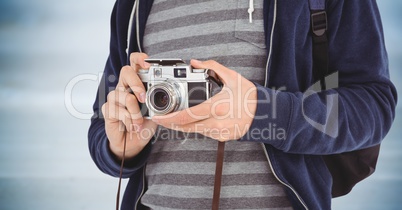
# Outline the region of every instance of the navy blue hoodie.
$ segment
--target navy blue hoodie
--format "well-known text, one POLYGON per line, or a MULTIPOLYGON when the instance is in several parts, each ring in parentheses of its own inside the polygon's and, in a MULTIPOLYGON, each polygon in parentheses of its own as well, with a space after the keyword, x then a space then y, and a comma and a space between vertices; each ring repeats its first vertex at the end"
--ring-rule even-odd
MULTIPOLYGON (((327 2, 329 50, 329 67, 331 72, 336 72, 334 88, 317 92, 307 91, 314 82, 312 71, 312 39, 310 31, 310 13, 308 0, 290 0, 286 1, 266 0, 264 4, 264 17, 267 52, 266 86, 256 85, 258 89, 258 103, 255 118, 248 133, 239 141, 254 141, 265 145, 268 161, 279 181, 286 186, 288 195, 295 209, 331 209, 331 196, 332 178, 323 160, 322 155, 339 153, 363 148, 379 144, 389 130, 394 119, 397 96, 396 91, 389 78, 387 54, 385 48, 381 20, 375 0, 332 0, 327 2), (271 138, 264 135, 256 135, 252 132, 261 131, 272 125, 278 128, 285 128, 285 138, 271 138), (337 115, 328 118, 329 112, 337 115)), ((128 33, 130 18, 134 0, 117 0, 112 15, 110 52, 93 109, 94 113, 89 130, 89 147, 92 158, 102 172, 115 176, 119 175, 119 163, 110 151, 100 108, 105 102, 107 94, 116 86, 120 70, 125 65, 129 64, 126 50, 128 43, 127 35, 131 34, 129 52, 140 51, 138 43, 142 43, 146 21, 152 6, 153 0, 140 0, 138 6, 138 20, 132 22, 132 31, 128 33)), ((122 209, 143 209, 138 200, 144 191, 144 167, 152 145, 148 144, 138 156, 126 162, 123 177, 130 178, 122 203, 122 209)))

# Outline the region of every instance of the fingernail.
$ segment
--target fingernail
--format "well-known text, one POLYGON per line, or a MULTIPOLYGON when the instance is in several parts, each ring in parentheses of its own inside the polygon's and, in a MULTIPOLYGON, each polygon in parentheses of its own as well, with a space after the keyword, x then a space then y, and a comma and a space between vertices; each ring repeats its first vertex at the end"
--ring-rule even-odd
POLYGON ((149 63, 144 61, 143 66, 143 67, 148 68, 151 66, 149 63))
POLYGON ((144 92, 143 91, 140 95, 140 100, 143 104, 145 101, 146 97, 146 93, 144 92))

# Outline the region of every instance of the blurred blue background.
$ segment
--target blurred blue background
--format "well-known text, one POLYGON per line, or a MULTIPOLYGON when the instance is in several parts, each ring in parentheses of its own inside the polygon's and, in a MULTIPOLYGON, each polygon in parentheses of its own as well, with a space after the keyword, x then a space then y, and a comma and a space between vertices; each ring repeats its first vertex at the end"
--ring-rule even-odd
MULTIPOLYGON (((98 75, 102 72, 108 52, 109 34, 109 20, 114 1, 74 0, 63 1, 41 0, 0 0, 0 210, 47 210, 54 209, 63 210, 92 209, 105 210, 114 208, 117 180, 101 173, 92 162, 87 149, 87 129, 89 125, 89 118, 98 82, 98 75)), ((357 185, 349 195, 333 200, 333 209, 402 209, 402 143, 400 139, 402 135, 402 106, 398 105, 398 114, 393 127, 383 143, 376 173, 363 182, 357 185)), ((378 2, 382 15, 390 62, 391 76, 400 93, 402 93, 402 12, 402 0, 383 0, 378 2)))

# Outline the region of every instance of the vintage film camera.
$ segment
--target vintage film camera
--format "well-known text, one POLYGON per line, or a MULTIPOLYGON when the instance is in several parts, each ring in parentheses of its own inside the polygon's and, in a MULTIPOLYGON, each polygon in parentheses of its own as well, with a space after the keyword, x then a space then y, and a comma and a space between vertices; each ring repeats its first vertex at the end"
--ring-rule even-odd
POLYGON ((151 64, 150 70, 140 69, 138 74, 144 85, 147 91, 145 104, 140 104, 141 112, 145 118, 150 118, 155 115, 163 115, 197 105, 211 97, 221 90, 222 84, 214 71, 206 69, 194 69, 189 65, 180 59, 146 59, 145 61, 151 64))

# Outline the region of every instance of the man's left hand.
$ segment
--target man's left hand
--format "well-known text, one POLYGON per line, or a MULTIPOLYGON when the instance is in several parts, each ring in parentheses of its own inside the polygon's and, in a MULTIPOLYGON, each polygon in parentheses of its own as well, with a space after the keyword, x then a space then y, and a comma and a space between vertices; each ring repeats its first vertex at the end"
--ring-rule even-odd
POLYGON ((204 102, 198 105, 176 112, 161 116, 155 116, 151 119, 158 124, 171 129, 191 133, 199 133, 219 141, 237 140, 247 133, 253 120, 257 106, 257 92, 254 84, 236 72, 212 60, 203 62, 196 60, 191 60, 191 64, 193 68, 208 69, 213 70, 219 77, 223 84, 222 90, 214 96, 208 99, 204 102))

